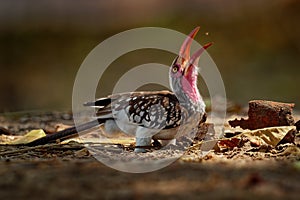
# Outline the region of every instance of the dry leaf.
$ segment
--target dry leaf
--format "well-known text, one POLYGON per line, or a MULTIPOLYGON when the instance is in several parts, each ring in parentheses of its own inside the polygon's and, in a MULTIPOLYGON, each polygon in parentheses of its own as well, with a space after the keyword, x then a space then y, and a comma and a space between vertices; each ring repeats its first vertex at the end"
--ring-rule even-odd
POLYGON ((251 147, 255 147, 266 146, 276 147, 279 143, 279 142, 283 140, 287 134, 291 134, 296 133, 296 129, 295 126, 280 126, 278 127, 272 127, 243 132, 233 137, 219 140, 217 144, 220 150, 232 149, 235 147, 240 147, 244 145, 248 140, 250 143, 251 147))
POLYGON ((12 139, 13 138, 7 138, 7 140, 2 140, 0 144, 26 144, 39 138, 46 136, 45 132, 41 129, 37 129, 39 130, 33 130, 27 133, 26 135, 22 136, 16 136, 12 139))
POLYGON ((294 126, 282 126, 278 127, 274 127, 259 129, 242 133, 242 134, 240 135, 245 136, 249 139, 251 143, 255 144, 264 145, 269 145, 273 147, 277 146, 278 143, 291 131, 296 130, 294 126))
POLYGON ((218 146, 220 150, 225 149, 233 149, 235 147, 239 146, 239 144, 241 140, 241 138, 228 138, 230 139, 219 140, 217 143, 218 146))

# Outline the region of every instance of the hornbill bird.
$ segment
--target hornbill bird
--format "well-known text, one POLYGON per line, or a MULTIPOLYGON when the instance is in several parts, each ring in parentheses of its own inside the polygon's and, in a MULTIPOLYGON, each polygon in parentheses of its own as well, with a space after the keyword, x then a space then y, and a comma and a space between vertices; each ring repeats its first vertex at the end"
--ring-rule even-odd
POLYGON ((196 27, 189 35, 183 43, 180 49, 179 54, 175 59, 170 67, 169 74, 169 81, 172 92, 168 91, 156 91, 134 92, 114 94, 97 100, 92 102, 85 103, 84 106, 91 106, 96 108, 97 120, 89 122, 85 124, 67 129, 34 141, 28 144, 32 146, 45 143, 91 128, 98 125, 103 125, 105 132, 110 133, 122 131, 127 134, 131 134, 135 136, 136 140, 135 152, 146 152, 144 147, 151 146, 152 139, 156 141, 159 140, 163 143, 166 144, 178 137, 179 128, 187 127, 191 130, 197 127, 189 127, 191 125, 196 126, 201 121, 205 114, 205 105, 197 87, 198 67, 197 67, 201 54, 213 43, 208 43, 198 50, 190 57, 190 50, 192 42, 200 27, 196 27))

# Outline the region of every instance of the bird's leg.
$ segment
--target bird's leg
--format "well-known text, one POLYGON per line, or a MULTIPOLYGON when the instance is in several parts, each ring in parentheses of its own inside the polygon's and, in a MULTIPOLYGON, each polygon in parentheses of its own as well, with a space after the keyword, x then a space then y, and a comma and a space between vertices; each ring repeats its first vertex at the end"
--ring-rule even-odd
POLYGON ((149 138, 150 137, 146 138, 140 138, 136 137, 136 146, 134 152, 139 153, 145 153, 146 151, 146 147, 150 147, 151 145, 151 137, 149 138))
POLYGON ((146 148, 149 147, 147 148, 151 147, 152 136, 157 133, 157 130, 141 127, 139 126, 136 131, 136 135, 135 133, 136 139, 136 146, 134 151, 138 153, 145 152, 146 152, 146 148))

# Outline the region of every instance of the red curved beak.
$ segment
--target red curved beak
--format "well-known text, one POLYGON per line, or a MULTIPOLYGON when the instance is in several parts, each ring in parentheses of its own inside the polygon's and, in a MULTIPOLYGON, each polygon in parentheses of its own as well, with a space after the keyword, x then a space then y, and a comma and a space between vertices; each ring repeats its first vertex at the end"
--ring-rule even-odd
POLYGON ((179 59, 178 60, 180 65, 184 72, 185 77, 186 75, 187 77, 191 70, 192 72, 191 68, 195 68, 198 65, 199 59, 201 55, 207 48, 213 44, 214 43, 208 43, 198 50, 191 56, 190 55, 190 50, 193 40, 195 37, 200 28, 201 27, 196 27, 188 36, 183 43, 180 49, 179 55, 179 59))
POLYGON ((194 38, 198 32, 200 28, 201 27, 196 27, 188 36, 183 43, 180 49, 179 54, 180 57, 184 58, 184 60, 189 60, 190 56, 190 50, 192 42, 194 38))

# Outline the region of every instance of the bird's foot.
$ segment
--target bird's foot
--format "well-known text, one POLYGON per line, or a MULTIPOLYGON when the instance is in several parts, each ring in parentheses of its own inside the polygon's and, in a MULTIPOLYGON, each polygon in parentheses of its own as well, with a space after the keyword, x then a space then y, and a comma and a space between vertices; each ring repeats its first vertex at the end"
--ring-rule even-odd
POLYGON ((144 148, 138 147, 137 146, 134 150, 135 153, 145 153, 148 151, 144 148))
POLYGON ((151 147, 151 138, 136 138, 136 146, 134 152, 139 153, 144 153, 148 151, 145 149, 151 147))

